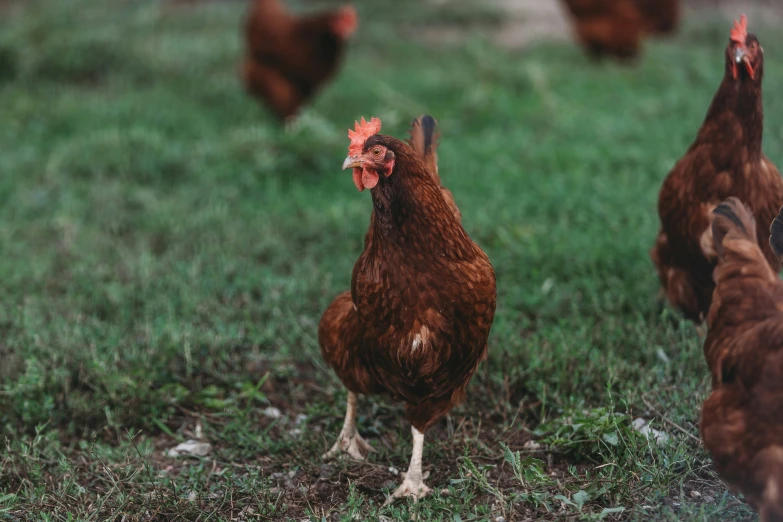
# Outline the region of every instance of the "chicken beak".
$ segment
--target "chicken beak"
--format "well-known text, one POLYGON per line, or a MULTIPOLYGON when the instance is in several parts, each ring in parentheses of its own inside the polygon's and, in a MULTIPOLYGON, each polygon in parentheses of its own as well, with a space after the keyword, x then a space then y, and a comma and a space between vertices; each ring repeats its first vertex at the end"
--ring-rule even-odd
POLYGON ((362 167, 363 161, 361 157, 357 155, 353 155, 355 156, 350 156, 346 157, 342 166, 343 170, 350 168, 358 168, 362 167))
POLYGON ((744 47, 739 46, 735 48, 735 54, 734 58, 736 63, 739 64, 747 57, 747 53, 744 47))
POLYGON ((751 62, 751 58, 746 49, 740 46, 735 49, 734 60, 737 65, 744 63, 745 67, 751 78, 755 77, 755 72, 753 66, 751 62))

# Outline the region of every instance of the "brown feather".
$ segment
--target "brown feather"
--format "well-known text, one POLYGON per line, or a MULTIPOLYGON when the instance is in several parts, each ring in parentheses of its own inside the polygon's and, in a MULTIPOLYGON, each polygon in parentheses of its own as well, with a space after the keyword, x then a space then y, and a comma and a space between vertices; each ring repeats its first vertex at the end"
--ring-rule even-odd
POLYGON ((440 186, 442 194, 447 203, 458 220, 461 221, 461 214, 457 206, 451 191, 442 185, 439 173, 437 150, 438 146, 438 140, 440 136, 436 120, 428 115, 423 115, 412 122, 410 132, 409 130, 410 138, 408 142, 414 150, 423 160, 435 183, 440 186))
POLYGON ((428 115, 423 115, 411 122, 411 129, 409 130, 410 138, 408 142, 414 150, 423 160, 428 170, 431 174, 436 184, 441 186, 441 182, 438 171, 438 164, 437 151, 439 135, 436 120, 428 115))
POLYGON ((715 273, 716 288, 707 320, 709 332, 704 345, 704 353, 712 375, 712 393, 703 405, 700 429, 704 443, 712 455, 717 470, 722 477, 745 494, 748 499, 760 512, 764 521, 780 520, 783 514, 783 428, 783 294, 783 283, 771 269, 765 255, 759 247, 755 222, 749 209, 737 198, 730 198, 715 209, 712 224, 719 260, 715 273))
MULTIPOLYGON (((407 142, 419 156, 425 164, 435 183, 440 186, 441 194, 457 220, 461 223, 461 214, 451 191, 441 184, 439 173, 437 150, 440 135, 436 120, 432 116, 423 115, 412 122, 409 132, 410 138, 407 142)), ((365 244, 372 235, 375 211, 373 211, 369 228, 365 236, 365 244)))

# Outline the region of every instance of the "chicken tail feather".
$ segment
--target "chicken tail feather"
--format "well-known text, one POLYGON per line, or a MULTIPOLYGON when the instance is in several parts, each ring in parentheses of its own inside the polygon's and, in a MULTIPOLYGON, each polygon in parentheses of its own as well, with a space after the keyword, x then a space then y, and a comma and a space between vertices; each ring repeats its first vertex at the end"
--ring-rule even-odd
POLYGON ((773 221, 770 227, 770 237, 769 241, 772 249, 775 254, 779 259, 783 260, 783 208, 781 208, 780 212, 776 218, 773 221))
POLYGON ((410 137, 408 142, 414 150, 423 160, 427 169, 435 183, 440 186, 441 193, 456 219, 461 223, 461 214, 457 206, 451 191, 442 186, 439 175, 437 151, 440 134, 436 120, 432 116, 426 115, 422 115, 414 120, 409 131, 410 137))
POLYGON ((716 252, 722 260, 724 257, 724 250, 723 246, 724 238, 733 232, 738 236, 749 239, 755 243, 755 220, 749 208, 742 203, 737 197, 731 197, 726 200, 716 207, 713 212, 712 227, 713 238, 716 252))
POLYGON ((431 115, 422 115, 414 120, 411 124, 409 144, 425 162, 428 170, 438 185, 441 184, 438 171, 438 161, 437 152, 439 133, 436 120, 431 115))

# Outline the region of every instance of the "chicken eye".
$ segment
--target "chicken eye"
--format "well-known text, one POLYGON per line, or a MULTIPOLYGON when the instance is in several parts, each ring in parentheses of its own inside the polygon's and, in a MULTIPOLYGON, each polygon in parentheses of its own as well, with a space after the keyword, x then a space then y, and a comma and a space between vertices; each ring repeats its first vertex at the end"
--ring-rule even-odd
POLYGON ((381 155, 381 149, 376 147, 372 150, 372 154, 377 157, 381 155))

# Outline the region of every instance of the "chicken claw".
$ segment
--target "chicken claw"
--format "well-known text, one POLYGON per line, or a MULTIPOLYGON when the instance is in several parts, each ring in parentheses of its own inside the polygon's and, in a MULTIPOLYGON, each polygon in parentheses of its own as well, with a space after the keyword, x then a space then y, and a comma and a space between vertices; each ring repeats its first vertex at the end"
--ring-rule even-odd
POLYGON ((404 479, 402 484, 388 497, 383 506, 389 505, 399 498, 412 497, 415 501, 428 495, 431 490, 424 482, 429 474, 422 474, 422 459, 424 438, 424 434, 420 432, 414 427, 412 427, 413 441, 413 447, 411 460, 408 472, 402 474, 404 479))
POLYGON ((334 458, 343 453, 347 453, 352 458, 360 461, 365 460, 367 454, 375 451, 373 447, 361 437, 356 428, 356 413, 357 395, 352 392, 348 393, 347 409, 344 424, 336 442, 328 452, 322 455, 322 459, 327 460, 334 458))
POLYGON ((421 477, 417 482, 407 476, 409 475, 403 472, 402 474, 404 478, 403 482, 387 499, 382 506, 387 506, 391 504, 396 500, 401 498, 410 497, 415 501, 428 495, 432 490, 424 482, 425 477, 421 477))
POLYGON ((329 460, 339 456, 341 453, 345 453, 353 459, 361 461, 365 460, 367 454, 376 451, 369 443, 364 440, 355 429, 353 435, 349 435, 345 429, 342 430, 336 442, 328 452, 322 455, 322 460, 329 460))

